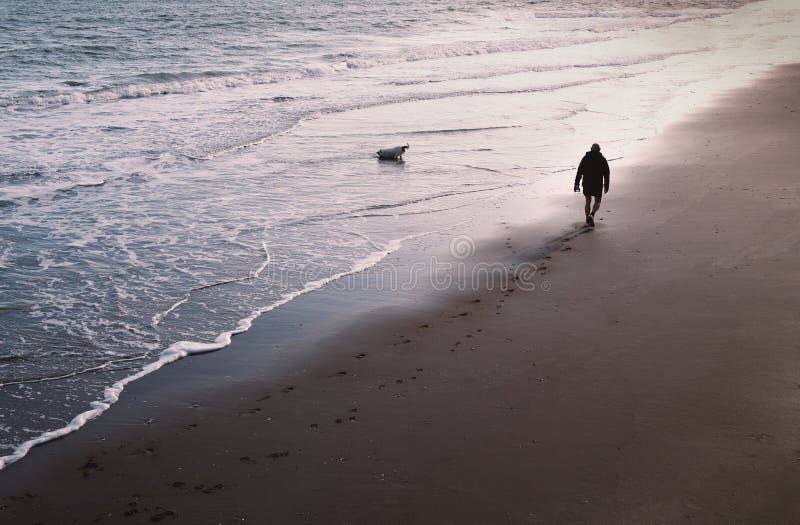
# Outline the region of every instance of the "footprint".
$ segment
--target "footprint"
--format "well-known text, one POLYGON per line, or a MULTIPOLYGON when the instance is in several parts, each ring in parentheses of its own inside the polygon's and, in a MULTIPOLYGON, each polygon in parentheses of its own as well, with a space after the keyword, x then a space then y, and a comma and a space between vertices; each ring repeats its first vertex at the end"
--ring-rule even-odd
POLYGON ((353 357, 357 359, 362 359, 366 357, 366 354, 364 353, 360 353, 354 356, 353 357))
POLYGON ((256 402, 262 402, 267 400, 271 398, 271 394, 267 394, 257 399, 256 402))
POLYGON ((202 492, 208 494, 215 492, 224 488, 224 485, 220 483, 213 486, 206 487, 204 484, 199 484, 194 486, 194 490, 202 492))
POLYGON ((239 458, 239 461, 246 464, 256 464, 257 462, 248 456, 243 456, 239 458))
POLYGON ((172 518, 176 517, 177 513, 175 511, 161 507, 156 507, 155 513, 150 516, 150 521, 157 522, 167 518, 172 518))
POLYGON ((88 458, 87 462, 81 467, 78 470, 82 473, 83 477, 87 477, 95 472, 102 471, 103 467, 99 464, 93 456, 88 458))
POLYGON ((429 324, 425 323, 427 324, 423 324, 418 327, 420 328, 429 328, 429 324))
POLYGON ((130 517, 140 512, 138 508, 137 509, 138 503, 136 502, 129 502, 128 505, 129 508, 123 512, 123 516, 130 517))
POLYGON ((214 486, 203 489, 202 490, 203 493, 208 494, 224 489, 224 485, 220 483, 215 485, 214 486))
POLYGON ((327 377, 339 377, 348 375, 348 372, 346 371, 340 371, 336 373, 329 376, 327 377))
POLYGON ((276 459, 284 457, 288 457, 289 453, 289 451, 283 451, 279 452, 274 452, 268 455, 268 457, 272 459, 276 459))
POLYGON ((149 447, 150 448, 136 450, 128 454, 130 456, 149 456, 154 455, 156 451, 155 448, 149 447))
POLYGON ((284 388, 283 387, 282 392, 287 393, 288 393, 294 390, 296 388, 293 386, 288 386, 284 388))
MULTIPOLYGON (((19 502, 28 499, 38 498, 39 496, 35 494, 26 491, 23 495, 19 496, 13 495, 9 496, 5 496, 1 499, 8 500, 14 502, 19 502)), ((0 507, 1 509, 5 509, 7 507, 0 507)))

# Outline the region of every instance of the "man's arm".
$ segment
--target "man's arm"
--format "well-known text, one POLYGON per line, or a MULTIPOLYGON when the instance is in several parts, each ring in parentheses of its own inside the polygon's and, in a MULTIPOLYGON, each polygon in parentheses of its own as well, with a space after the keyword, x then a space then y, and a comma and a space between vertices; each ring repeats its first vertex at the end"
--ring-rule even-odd
POLYGON ((574 183, 574 191, 577 192, 579 191, 579 186, 583 171, 585 161, 585 157, 581 161, 577 170, 577 171, 574 183))
POLYGON ((603 176, 604 184, 604 191, 606 194, 609 190, 610 178, 610 169, 608 163, 605 158, 603 158, 604 168, 603 176))

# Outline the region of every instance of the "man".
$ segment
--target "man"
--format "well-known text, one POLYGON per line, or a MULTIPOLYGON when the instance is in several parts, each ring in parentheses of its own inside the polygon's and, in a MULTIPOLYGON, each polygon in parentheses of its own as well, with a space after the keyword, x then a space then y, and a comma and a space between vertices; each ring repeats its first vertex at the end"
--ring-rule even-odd
POLYGON ((585 204, 586 224, 591 227, 594 227, 594 216, 600 206, 602 198, 602 194, 609 192, 610 172, 609 167, 605 158, 600 152, 600 146, 596 143, 591 146, 590 151, 586 153, 579 165, 576 176, 574 186, 574 191, 579 193, 579 183, 583 177, 583 193, 585 197, 585 204), (594 206, 591 205, 592 196, 594 199, 594 206))

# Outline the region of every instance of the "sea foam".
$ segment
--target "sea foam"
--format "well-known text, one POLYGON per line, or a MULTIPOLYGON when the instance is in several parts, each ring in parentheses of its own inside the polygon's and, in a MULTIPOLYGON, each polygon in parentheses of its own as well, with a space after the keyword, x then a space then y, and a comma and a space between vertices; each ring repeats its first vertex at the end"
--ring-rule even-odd
MULTIPOLYGON (((157 360, 146 365, 138 372, 122 379, 105 388, 103 399, 90 402, 91 408, 77 415, 66 426, 43 433, 17 446, 11 454, 0 457, 0 470, 21 459, 34 447, 59 438, 76 431, 103 413, 116 403, 127 385, 162 368, 167 365, 190 355, 216 351, 229 346, 233 336, 245 332, 251 328, 253 321, 262 315, 288 303, 300 296, 321 289, 327 284, 349 275, 362 272, 376 265, 390 254, 398 250, 405 241, 429 235, 431 232, 409 236, 391 241, 383 248, 357 261, 350 270, 339 272, 333 275, 306 283, 300 290, 284 294, 280 299, 262 308, 256 310, 250 315, 238 321, 235 328, 221 333, 212 342, 180 341, 174 343, 160 353, 157 360)), ((260 274, 269 263, 269 258, 255 273, 260 274)), ((176 305, 161 316, 161 320, 170 311, 180 305, 176 305)))

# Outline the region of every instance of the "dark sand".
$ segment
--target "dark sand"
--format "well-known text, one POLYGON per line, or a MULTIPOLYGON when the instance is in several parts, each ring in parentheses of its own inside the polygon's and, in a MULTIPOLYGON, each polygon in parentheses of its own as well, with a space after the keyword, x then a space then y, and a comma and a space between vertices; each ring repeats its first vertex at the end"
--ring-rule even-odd
MULTIPOLYGON (((735 92, 651 140, 635 157, 613 165, 612 187, 596 230, 557 244, 544 263, 536 291, 462 293, 437 304, 421 291, 417 307, 362 308, 359 319, 296 342, 294 352, 264 347, 264 322, 236 340, 223 363, 258 363, 260 355, 273 355, 269 374, 255 366, 214 368, 214 357, 192 358, 149 377, 146 388, 133 385, 116 407, 82 431, 33 451, 29 457, 0 473, 1 523, 487 523, 800 523, 800 167, 800 66, 783 67, 751 88, 735 92), (314 359, 302 352, 313 345, 314 359)), ((509 228, 507 236, 475 255, 490 261, 525 252, 532 238, 529 230, 509 228)), ((336 310, 348 310, 347 292, 340 292, 336 310)), ((564 196, 578 219, 582 205, 564 196)))

